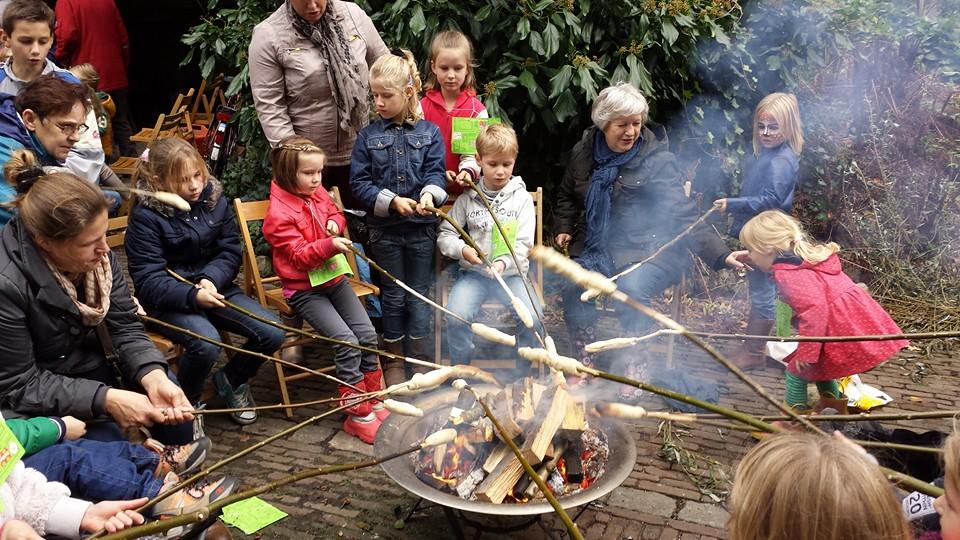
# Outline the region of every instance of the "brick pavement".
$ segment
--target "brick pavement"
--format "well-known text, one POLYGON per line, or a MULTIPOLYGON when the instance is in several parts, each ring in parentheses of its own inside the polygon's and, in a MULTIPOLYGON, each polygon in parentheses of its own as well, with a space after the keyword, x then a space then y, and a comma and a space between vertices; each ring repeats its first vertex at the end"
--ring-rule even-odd
MULTIPOLYGON (((335 538, 446 539, 454 536, 441 510, 434 508, 418 513, 401 527, 396 516, 413 505, 416 499, 393 483, 378 467, 306 480, 262 497, 288 512, 291 516, 263 530, 260 539, 335 538)), ((680 469, 657 455, 663 442, 656 423, 644 422, 629 426, 637 446, 638 460, 625 484, 587 509, 576 521, 587 539, 701 539, 722 538, 727 512, 707 495, 702 494, 680 469)), ((303 468, 362 460, 371 454, 370 448, 339 432, 340 418, 328 418, 225 469, 244 478, 250 484, 273 480, 303 468)), ((887 391, 895 400, 886 411, 917 411, 957 407, 957 367, 948 356, 925 359, 930 371, 921 385, 910 381, 908 376, 919 357, 909 351, 861 378, 887 391)), ((714 381, 720 386, 721 404, 755 414, 774 412, 745 387, 699 351, 680 348, 675 364, 684 372, 714 381)), ((257 424, 240 429, 224 417, 209 417, 206 430, 215 442, 214 459, 236 451, 293 424, 277 411, 264 414, 257 424)), ((696 425, 683 431, 683 448, 732 467, 753 442, 746 433, 696 425)), ((539 526, 508 534, 485 534, 484 538, 547 539, 545 529, 560 537, 565 532, 560 520, 547 515, 539 526)), ((270 366, 265 366, 253 387, 259 404, 277 403, 279 396, 270 366)), ((304 401, 334 394, 332 385, 315 381, 303 381, 293 384, 293 401, 304 401)), ((783 396, 782 371, 769 367, 754 377, 776 396, 783 396)), ((949 429, 949 420, 932 420, 908 424, 915 429, 949 429)), ((491 526, 510 526, 518 522, 503 517, 491 519, 476 515, 468 517, 491 526)), ((563 351, 568 344, 562 324, 548 326, 563 351)), ((663 401, 651 396, 643 402, 648 407, 663 408, 663 401)), ((296 418, 305 418, 321 412, 321 408, 300 410, 296 418)), ((468 537, 475 529, 464 525, 468 537)), ((234 529, 236 538, 245 537, 234 529)))

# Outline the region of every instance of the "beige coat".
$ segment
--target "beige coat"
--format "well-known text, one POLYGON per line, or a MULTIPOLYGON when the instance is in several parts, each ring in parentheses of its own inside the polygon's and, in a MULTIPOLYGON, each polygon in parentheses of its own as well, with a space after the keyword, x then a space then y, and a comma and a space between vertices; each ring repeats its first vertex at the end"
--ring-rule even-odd
MULTIPOLYGON (((255 106, 263 130, 272 146, 287 136, 297 135, 309 138, 320 146, 328 155, 327 164, 334 166, 348 164, 356 136, 352 130, 344 131, 340 129, 337 114, 326 72, 326 64, 317 47, 307 38, 297 32, 287 14, 286 5, 282 4, 275 12, 255 27, 249 48, 249 73, 255 106)), ((369 16, 356 4, 339 0, 328 0, 328 6, 343 26, 354 57, 359 65, 364 86, 368 86, 369 67, 379 57, 389 52, 369 16)))

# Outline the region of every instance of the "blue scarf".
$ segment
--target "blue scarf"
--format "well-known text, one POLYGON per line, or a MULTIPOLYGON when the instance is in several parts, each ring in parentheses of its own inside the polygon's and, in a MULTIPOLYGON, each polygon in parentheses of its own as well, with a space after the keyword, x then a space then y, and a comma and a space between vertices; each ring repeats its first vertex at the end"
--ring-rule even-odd
POLYGON ((593 153, 594 167, 585 200, 586 212, 586 231, 585 248, 579 260, 580 264, 588 269, 600 272, 608 276, 612 274, 613 262, 607 250, 608 231, 612 204, 612 191, 613 183, 617 179, 620 167, 633 159, 639 152, 642 140, 638 140, 630 150, 622 153, 615 152, 608 147, 602 131, 597 130, 593 142, 593 153))

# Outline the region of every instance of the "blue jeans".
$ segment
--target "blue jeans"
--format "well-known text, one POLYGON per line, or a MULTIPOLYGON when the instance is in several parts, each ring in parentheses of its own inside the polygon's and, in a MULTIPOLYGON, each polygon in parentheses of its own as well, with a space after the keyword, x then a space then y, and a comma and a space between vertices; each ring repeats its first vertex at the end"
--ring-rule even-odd
MULTIPOLYGON (((652 297, 679 281, 682 274, 669 272, 654 264, 648 263, 619 279, 617 283, 619 289, 634 299, 645 305, 649 305, 652 297)), ((571 283, 564 288, 563 293, 564 316, 572 329, 581 329, 596 324, 597 316, 594 302, 583 302, 579 299, 583 289, 571 283)), ((623 303, 616 303, 615 308, 624 335, 635 336, 644 332, 653 325, 653 320, 623 303)))
MULTIPOLYGON (((280 348, 285 334, 283 330, 256 320, 229 307, 203 310, 195 313, 181 312, 166 312, 159 314, 157 318, 218 341, 222 340, 219 329, 247 337, 243 350, 270 355, 280 348)), ((200 401, 205 381, 220 354, 220 347, 212 344, 159 326, 156 331, 185 347, 179 362, 178 379, 187 398, 194 404, 200 401)), ((262 359, 238 353, 233 356, 224 368, 231 385, 235 388, 253 377, 262 363, 262 359)), ((270 320, 276 320, 275 316, 254 300, 244 295, 238 287, 232 286, 220 292, 229 301, 270 320)))
POLYGON ((70 487, 72 497, 96 502, 103 500, 129 500, 144 497, 153 497, 159 493, 163 479, 154 477, 153 473, 159 462, 159 455, 139 445, 132 444, 125 441, 108 442, 80 439, 53 445, 25 458, 24 464, 39 471, 50 481, 60 482, 70 487))
POLYGON ((767 320, 775 320, 776 285, 772 278, 772 274, 758 270, 752 270, 747 272, 748 287, 751 304, 751 314, 756 318, 767 320))
MULTIPOLYGON (((492 298, 504 304, 513 312, 509 299, 505 292, 496 280, 473 271, 462 271, 451 289, 449 299, 446 307, 466 319, 472 321, 483 302, 492 298)), ((474 347, 473 336, 469 326, 447 315, 447 342, 452 364, 466 364, 470 362, 474 347)), ((535 321, 534 330, 543 336, 543 330, 540 320, 542 316, 542 309, 536 296, 534 294, 535 307, 530 305, 530 297, 527 293, 523 281, 519 275, 503 277, 509 288, 527 307, 535 321)), ((535 337, 514 314, 516 321, 516 334, 520 346, 534 346, 535 337)))
MULTIPOLYGON (((411 224, 389 229, 370 228, 370 242, 373 255, 377 263, 395 277, 422 295, 428 296, 433 279, 434 252, 437 234, 435 224, 411 224)), ((409 294, 387 277, 381 287, 383 334, 386 341, 394 342, 403 338, 416 339, 425 337, 429 332, 430 306, 409 294)))

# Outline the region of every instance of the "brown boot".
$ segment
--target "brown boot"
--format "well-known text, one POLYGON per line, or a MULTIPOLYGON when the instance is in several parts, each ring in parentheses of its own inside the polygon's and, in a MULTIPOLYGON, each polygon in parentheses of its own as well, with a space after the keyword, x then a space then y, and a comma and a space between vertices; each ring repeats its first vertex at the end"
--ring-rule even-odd
MULTIPOLYGON (((406 380, 405 369, 405 361, 398 359, 385 357, 381 357, 382 369, 386 386, 390 386, 402 383, 406 380)), ((403 339, 392 342, 384 341, 384 347, 387 352, 404 357, 403 339)))
MULTIPOLYGON (((421 338, 409 338, 410 356, 419 360, 429 361, 433 361, 432 356, 428 353, 430 344, 427 338, 425 337, 421 338)), ((431 371, 433 368, 417 364, 412 364, 411 367, 413 373, 425 373, 431 371)))
MULTIPOLYGON (((730 357, 730 360, 738 367, 743 370, 755 369, 764 367, 765 363, 765 353, 764 349, 766 342, 757 340, 747 340, 742 343, 730 357)), ((775 324, 774 320, 756 318, 751 313, 746 330, 746 335, 769 335, 775 324)))
MULTIPOLYGON (((301 344, 296 346, 283 348, 280 353, 282 360, 298 364, 303 364, 303 350, 301 344)), ((294 314, 288 314, 281 312, 280 315, 281 323, 286 326, 297 328, 301 328, 303 324, 302 318, 298 315, 294 314)), ((295 335, 287 338, 287 341, 294 341, 299 340, 300 336, 295 335)))

